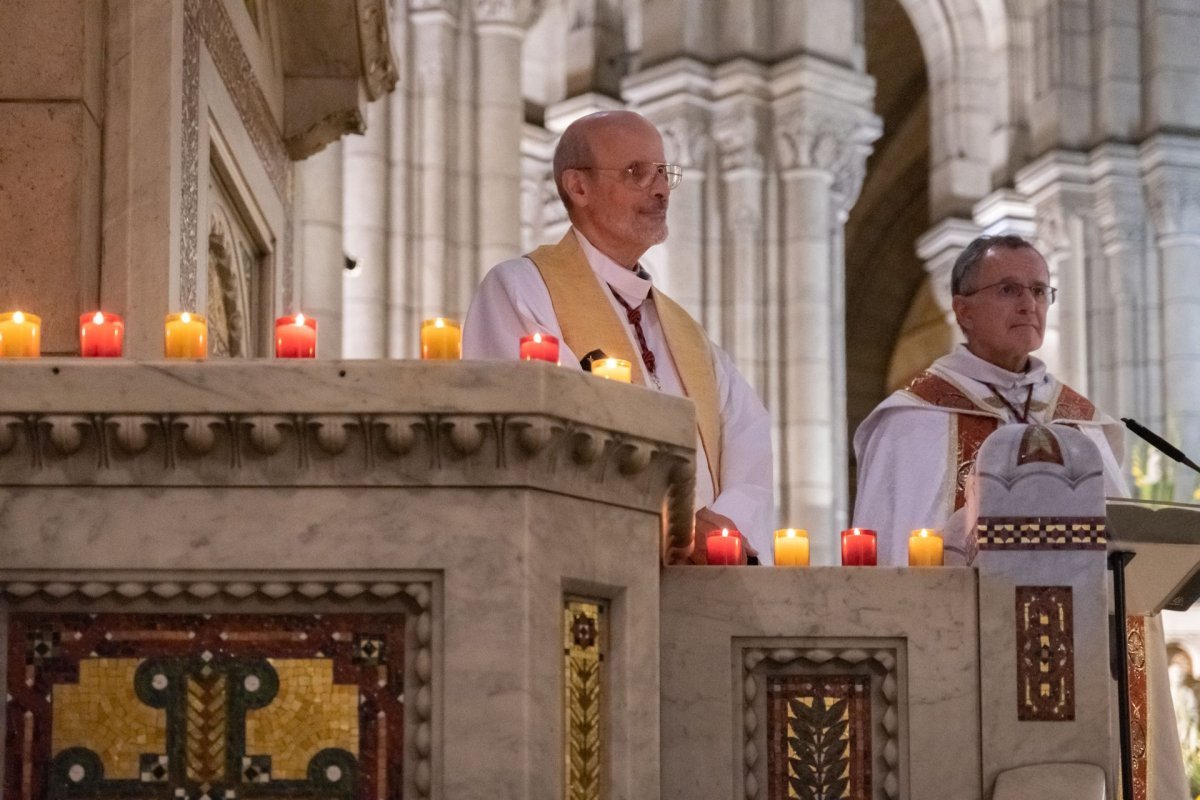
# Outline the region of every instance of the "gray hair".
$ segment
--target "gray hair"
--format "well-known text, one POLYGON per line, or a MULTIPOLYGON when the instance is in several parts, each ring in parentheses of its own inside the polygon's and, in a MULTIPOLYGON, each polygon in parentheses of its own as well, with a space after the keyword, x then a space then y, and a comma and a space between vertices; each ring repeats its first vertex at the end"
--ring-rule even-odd
POLYGON ((964 286, 970 282, 978 270, 980 263, 992 248, 1018 249, 1025 248, 1036 249, 1034 245, 1019 235, 1007 234, 993 236, 983 235, 976 238, 961 252, 955 261, 951 275, 951 293, 956 296, 964 294, 964 286))

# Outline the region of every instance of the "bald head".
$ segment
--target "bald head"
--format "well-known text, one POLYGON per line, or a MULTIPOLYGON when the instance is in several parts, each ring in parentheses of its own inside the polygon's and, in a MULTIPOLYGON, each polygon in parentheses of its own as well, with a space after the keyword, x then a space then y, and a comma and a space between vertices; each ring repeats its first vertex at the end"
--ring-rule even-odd
POLYGON ((563 186, 562 174, 567 169, 598 166, 594 161, 596 153, 595 143, 608 137, 634 131, 651 131, 657 136, 657 129, 647 120, 635 112, 622 110, 596 112, 580 118, 567 127, 560 139, 553 156, 553 175, 557 191, 569 213, 572 209, 569 197, 563 186))

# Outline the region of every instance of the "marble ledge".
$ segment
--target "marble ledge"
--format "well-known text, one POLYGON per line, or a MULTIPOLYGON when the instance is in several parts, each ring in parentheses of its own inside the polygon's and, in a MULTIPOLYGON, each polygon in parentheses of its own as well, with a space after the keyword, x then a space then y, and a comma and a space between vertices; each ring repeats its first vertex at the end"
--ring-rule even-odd
POLYGON ((353 415, 390 413, 542 414, 694 451, 696 443, 693 403, 643 388, 602 380, 576 370, 535 362, 376 360, 272 360, 143 361, 61 358, 0 361, 0 414, 284 414, 332 414, 353 415))

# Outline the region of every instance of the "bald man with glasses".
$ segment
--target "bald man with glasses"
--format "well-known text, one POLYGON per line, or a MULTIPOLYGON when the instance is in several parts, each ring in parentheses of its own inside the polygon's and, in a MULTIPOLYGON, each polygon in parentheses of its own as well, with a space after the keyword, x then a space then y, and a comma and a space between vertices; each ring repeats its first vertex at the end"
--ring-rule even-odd
POLYGON ((774 511, 770 419, 761 401, 724 353, 685 310, 656 288, 640 261, 646 251, 667 238, 667 215, 670 193, 682 180, 682 168, 666 163, 661 136, 649 121, 632 111, 610 111, 587 115, 566 128, 553 158, 554 180, 573 227, 560 242, 494 266, 485 276, 473 300, 464 325, 464 358, 518 359, 520 337, 538 330, 559 337, 562 365, 583 368, 579 360, 596 351, 631 362, 634 384, 694 400, 697 418, 696 521, 697 560, 703 562, 705 534, 723 528, 740 531, 751 553, 768 563, 774 511))

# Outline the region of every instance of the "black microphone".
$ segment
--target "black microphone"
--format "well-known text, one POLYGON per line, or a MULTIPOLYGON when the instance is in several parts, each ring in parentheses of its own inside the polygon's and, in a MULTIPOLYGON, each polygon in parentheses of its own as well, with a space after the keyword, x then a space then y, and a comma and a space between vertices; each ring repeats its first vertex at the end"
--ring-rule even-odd
POLYGON ((1172 459, 1189 467, 1200 474, 1200 467, 1192 461, 1180 450, 1155 433, 1131 418, 1121 418, 1128 429, 1161 452, 1172 459))

